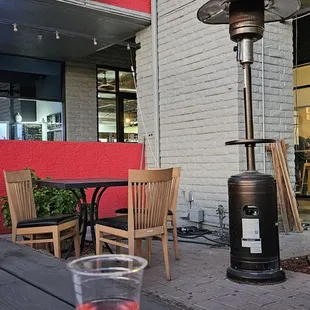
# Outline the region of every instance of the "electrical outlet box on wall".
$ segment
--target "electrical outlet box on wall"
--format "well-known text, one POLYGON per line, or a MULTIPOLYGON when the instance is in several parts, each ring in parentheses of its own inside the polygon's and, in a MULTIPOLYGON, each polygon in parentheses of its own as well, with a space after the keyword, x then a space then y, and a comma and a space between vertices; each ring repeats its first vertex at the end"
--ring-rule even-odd
POLYGON ((204 211, 202 210, 191 210, 190 212, 189 219, 191 222, 200 223, 204 221, 204 211))

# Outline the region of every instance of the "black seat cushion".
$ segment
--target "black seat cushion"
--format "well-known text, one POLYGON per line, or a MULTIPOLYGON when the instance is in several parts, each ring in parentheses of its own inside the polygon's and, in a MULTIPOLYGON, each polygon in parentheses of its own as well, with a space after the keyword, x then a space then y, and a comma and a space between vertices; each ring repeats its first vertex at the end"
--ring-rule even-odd
POLYGON ((114 212, 117 214, 128 214, 128 209, 126 208, 120 208, 122 209, 118 209, 114 212))
POLYGON ((128 231, 128 217, 126 216, 119 216, 117 217, 107 218, 103 218, 96 221, 96 224, 106 226, 113 228, 124 230, 128 231))
MULTIPOLYGON (((114 212, 117 214, 122 214, 127 215, 128 213, 128 209, 126 208, 120 208, 122 209, 118 209, 114 212)), ((173 212, 170 210, 168 210, 168 215, 173 215, 173 212)))
POLYGON ((57 215, 53 216, 41 218, 30 219, 22 221, 17 224, 17 228, 30 228, 34 227, 51 226, 57 225, 74 220, 78 218, 78 215, 57 215))

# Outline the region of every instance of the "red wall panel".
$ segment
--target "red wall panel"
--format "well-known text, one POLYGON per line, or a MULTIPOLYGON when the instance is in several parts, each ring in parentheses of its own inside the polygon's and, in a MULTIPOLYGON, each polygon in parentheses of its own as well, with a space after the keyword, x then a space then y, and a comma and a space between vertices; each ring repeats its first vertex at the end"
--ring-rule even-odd
MULTIPOLYGON (((111 143, 73 142, 52 142, 30 141, 0 141, 0 196, 5 195, 5 186, 3 176, 3 170, 17 170, 26 168, 30 168, 34 169, 39 177, 44 178, 48 176, 52 178, 77 178, 92 177, 90 178, 103 177, 127 178, 128 169, 139 169, 142 150, 142 144, 111 143)), ((119 188, 110 188, 104 193, 99 210, 100 216, 113 216, 115 209, 127 206, 127 187, 121 187, 119 188)), ((2 225, 2 219, 0 216, 0 233, 4 233, 8 231, 2 225)), ((89 189, 88 196, 92 193, 89 189)))
POLYGON ((94 0, 92 1, 100 2, 102 3, 120 7, 123 8, 129 9, 146 13, 150 13, 151 11, 151 0, 94 0))

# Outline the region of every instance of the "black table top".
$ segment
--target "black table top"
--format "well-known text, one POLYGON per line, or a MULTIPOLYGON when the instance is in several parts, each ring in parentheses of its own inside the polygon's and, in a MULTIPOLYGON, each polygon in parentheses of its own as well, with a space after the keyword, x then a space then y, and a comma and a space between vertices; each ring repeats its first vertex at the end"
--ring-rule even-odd
MULTIPOLYGON (((71 275, 64 262, 40 251, 37 251, 27 246, 22 246, 0 238, 0 300, 1 302, 0 309, 7 310, 75 310, 75 295, 71 275)), ((142 296, 141 305, 141 310, 178 310, 174 307, 163 303, 148 296, 142 296)))
POLYGON ((108 178, 77 178, 75 179, 59 179, 43 180, 39 180, 35 181, 36 184, 40 186, 52 187, 62 189, 77 189, 86 188, 109 187, 128 186, 128 180, 126 179, 108 178))

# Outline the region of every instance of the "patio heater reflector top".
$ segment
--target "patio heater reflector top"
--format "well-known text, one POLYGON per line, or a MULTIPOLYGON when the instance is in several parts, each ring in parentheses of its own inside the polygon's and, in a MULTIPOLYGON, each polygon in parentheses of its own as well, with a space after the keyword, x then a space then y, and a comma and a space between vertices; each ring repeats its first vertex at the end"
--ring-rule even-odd
MULTIPOLYGON (((198 11, 198 19, 202 22, 208 24, 230 24, 230 7, 232 4, 238 6, 242 6, 244 2, 247 5, 253 6, 255 7, 259 1, 255 0, 210 0, 202 6, 198 11)), ((289 18, 299 11, 301 4, 300 0, 264 0, 264 22, 274 22, 284 20, 289 18)))

